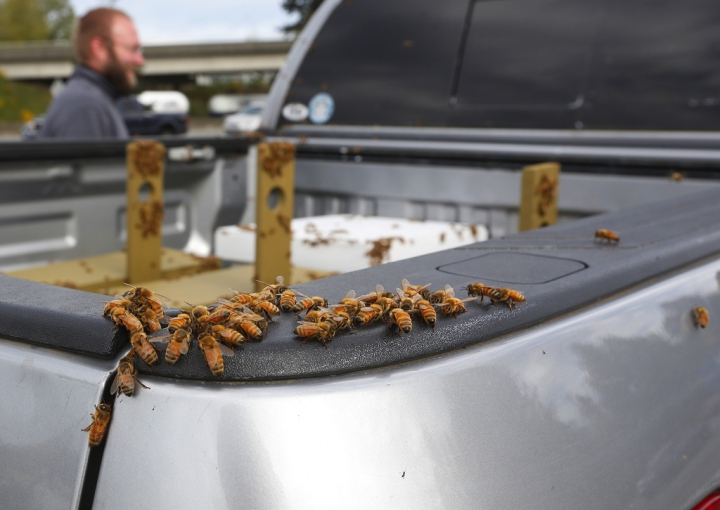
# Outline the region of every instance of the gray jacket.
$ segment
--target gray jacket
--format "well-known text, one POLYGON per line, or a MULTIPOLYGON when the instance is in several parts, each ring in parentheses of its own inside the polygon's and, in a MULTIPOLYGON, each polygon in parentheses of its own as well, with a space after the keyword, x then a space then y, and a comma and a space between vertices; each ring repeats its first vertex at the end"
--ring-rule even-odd
POLYGON ((102 76, 95 71, 83 65, 79 65, 75 69, 66 87, 54 100, 50 106, 46 115, 44 124, 39 133, 39 138, 129 138, 129 133, 115 102, 122 94, 102 76))

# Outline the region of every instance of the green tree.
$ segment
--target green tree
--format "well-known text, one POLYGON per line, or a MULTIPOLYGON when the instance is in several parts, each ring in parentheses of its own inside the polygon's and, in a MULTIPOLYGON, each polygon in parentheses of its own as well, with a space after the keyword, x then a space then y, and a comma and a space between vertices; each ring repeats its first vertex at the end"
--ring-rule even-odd
POLYGON ((317 9, 319 7, 323 0, 284 0, 282 6, 289 14, 297 13, 301 16, 297 22, 282 27, 282 30, 286 33, 297 33, 302 30, 312 15, 317 9))
POLYGON ((68 0, 0 0, 0 41, 20 41, 70 39, 74 20, 74 12, 68 0))

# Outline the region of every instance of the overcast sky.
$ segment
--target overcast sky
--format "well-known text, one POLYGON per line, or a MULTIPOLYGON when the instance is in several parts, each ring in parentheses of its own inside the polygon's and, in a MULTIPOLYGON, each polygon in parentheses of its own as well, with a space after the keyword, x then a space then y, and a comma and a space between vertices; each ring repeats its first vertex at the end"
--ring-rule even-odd
POLYGON ((282 0, 118 0, 70 0, 77 16, 81 16, 94 7, 111 5, 128 13, 134 19, 142 44, 165 43, 183 43, 258 40, 276 40, 284 37, 278 28, 294 20, 298 16, 289 16, 281 7, 282 0))

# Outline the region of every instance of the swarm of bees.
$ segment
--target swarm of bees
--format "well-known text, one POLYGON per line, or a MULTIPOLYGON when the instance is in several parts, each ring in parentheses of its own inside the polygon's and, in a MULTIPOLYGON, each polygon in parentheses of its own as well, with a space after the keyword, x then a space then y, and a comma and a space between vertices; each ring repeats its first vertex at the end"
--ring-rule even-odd
MULTIPOLYGON (((389 328, 396 327, 399 335, 411 333, 413 325, 413 317, 435 331, 438 312, 445 316, 456 318, 459 314, 467 312, 466 303, 480 297, 480 303, 485 296, 489 297, 492 304, 506 303, 511 310, 515 308, 517 303, 525 301, 523 294, 511 289, 485 286, 481 283, 473 283, 464 288, 470 297, 463 299, 457 298, 453 288, 448 284, 441 290, 430 293, 429 285, 413 285, 406 279, 402 279, 402 288, 397 288, 395 293, 386 291, 382 285, 376 285, 376 291, 357 297, 355 291, 350 290, 340 302, 332 305, 322 304, 319 297, 305 297, 305 301, 314 303, 304 316, 295 330, 295 334, 302 338, 303 345, 310 340, 318 340, 326 349, 328 342, 334 338, 337 333, 343 330, 353 330, 354 326, 365 326, 377 321, 387 322, 389 328)), ((288 288, 287 292, 298 292, 288 288)))

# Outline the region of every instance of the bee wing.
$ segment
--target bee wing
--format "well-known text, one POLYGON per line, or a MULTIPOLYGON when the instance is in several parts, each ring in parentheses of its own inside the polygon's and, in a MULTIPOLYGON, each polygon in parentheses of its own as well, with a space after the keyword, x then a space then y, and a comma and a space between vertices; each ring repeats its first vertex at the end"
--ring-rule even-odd
POLYGON ((428 283, 430 284, 427 284, 417 288, 416 290, 418 293, 428 288, 432 285, 432 283, 428 283))
POLYGON ((382 295, 385 291, 384 287, 382 285, 378 284, 376 286, 376 291, 375 289, 376 294, 378 297, 382 295))
POLYGON ((217 344, 223 356, 232 357, 234 357, 235 353, 234 351, 223 343, 219 342, 217 342, 217 344))
POLYGON ((416 294, 412 296, 413 303, 418 303, 416 302, 422 299, 422 296, 419 294, 416 294))
POLYGON ((223 298, 218 298, 217 301, 218 303, 229 306, 233 307, 235 304, 233 302, 223 298))
POLYGON ((453 288, 448 284, 446 284, 444 288, 447 296, 450 297, 454 297, 455 293, 453 288))
POLYGON ((167 345, 170 341, 172 335, 165 329, 158 332, 154 333, 148 337, 149 341, 154 344, 153 346, 160 350, 166 350, 167 345))
POLYGON ((256 279, 255 281, 259 283, 261 283, 267 286, 268 286, 272 287, 273 285, 263 281, 259 280, 256 279))
POLYGON ((283 276, 277 276, 276 279, 276 284, 280 285, 281 286, 285 286, 285 281, 283 276))
POLYGON ((409 287, 410 285, 409 281, 408 280, 404 278, 401 282, 402 287, 403 291, 409 287))
POLYGON ((172 303, 173 299, 163 295, 155 293, 154 292, 150 299, 161 305, 168 305, 172 303))
POLYGON ((364 307, 359 310, 361 311, 368 312, 372 312, 376 311, 376 309, 371 307, 364 307))
POLYGON ((345 296, 344 300, 345 299, 354 299, 356 296, 356 294, 354 290, 349 290, 345 296))
POLYGON ((119 383, 119 373, 116 369, 116 374, 110 388, 110 393, 111 395, 116 393, 118 389, 119 383))
POLYGON ((406 295, 404 291, 405 290, 399 289, 401 288, 396 288, 396 292, 398 297, 398 299, 402 300, 405 296, 406 295))
POLYGON ((183 341, 180 351, 181 354, 187 354, 187 353, 189 350, 190 345, 190 341, 186 339, 186 340, 183 341))
POLYGON ((476 298, 474 297, 470 297, 468 298, 466 298, 459 301, 462 303, 472 301, 476 298))
POLYGON ((299 295, 305 298, 311 298, 311 297, 301 292, 294 289, 289 289, 287 290, 291 290, 297 295, 299 295))

